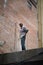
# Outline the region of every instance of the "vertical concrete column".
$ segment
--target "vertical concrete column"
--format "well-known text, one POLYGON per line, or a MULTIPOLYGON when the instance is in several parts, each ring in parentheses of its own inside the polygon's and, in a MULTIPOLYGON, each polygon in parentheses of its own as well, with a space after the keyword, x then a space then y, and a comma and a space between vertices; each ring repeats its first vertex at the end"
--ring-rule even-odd
POLYGON ((38 0, 38 36, 39 40, 38 38, 39 46, 40 49, 42 46, 42 16, 41 11, 42 13, 41 2, 43 6, 43 1, 42 3, 43 0, 38 0))
POLYGON ((41 0, 41 15, 42 27, 42 48, 43 46, 43 0, 41 0))
POLYGON ((20 36, 19 28, 18 24, 19 25, 16 21, 15 26, 15 34, 14 32, 15 40, 15 52, 21 51, 21 43, 19 35, 20 36))

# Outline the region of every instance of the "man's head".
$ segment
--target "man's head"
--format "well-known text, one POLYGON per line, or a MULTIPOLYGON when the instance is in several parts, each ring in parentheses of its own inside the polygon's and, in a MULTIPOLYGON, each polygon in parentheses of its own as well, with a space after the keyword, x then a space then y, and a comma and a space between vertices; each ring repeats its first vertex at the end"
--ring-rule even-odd
POLYGON ((19 25, 22 29, 23 25, 21 22, 19 25))

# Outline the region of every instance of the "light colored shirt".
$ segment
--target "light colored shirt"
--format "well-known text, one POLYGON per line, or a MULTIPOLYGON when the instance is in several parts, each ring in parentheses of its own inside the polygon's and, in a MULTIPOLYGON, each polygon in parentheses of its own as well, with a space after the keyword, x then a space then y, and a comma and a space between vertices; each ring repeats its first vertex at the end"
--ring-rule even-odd
POLYGON ((21 30, 20 28, 20 37, 21 39, 24 35, 25 37, 26 32, 23 31, 27 29, 24 27, 23 26, 21 30))

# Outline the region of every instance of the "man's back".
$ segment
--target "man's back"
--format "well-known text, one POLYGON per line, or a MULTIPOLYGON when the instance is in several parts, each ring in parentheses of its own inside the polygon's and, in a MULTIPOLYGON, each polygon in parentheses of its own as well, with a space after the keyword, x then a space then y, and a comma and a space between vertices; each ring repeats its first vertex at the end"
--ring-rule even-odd
POLYGON ((21 38, 26 35, 26 33, 29 31, 25 28, 27 27, 22 27, 20 30, 20 36, 21 38))

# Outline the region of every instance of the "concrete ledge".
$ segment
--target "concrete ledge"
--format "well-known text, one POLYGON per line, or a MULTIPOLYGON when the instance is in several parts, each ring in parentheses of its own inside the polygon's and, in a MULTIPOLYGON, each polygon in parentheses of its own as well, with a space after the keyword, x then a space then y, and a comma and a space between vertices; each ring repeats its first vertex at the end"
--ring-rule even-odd
POLYGON ((12 53, 0 54, 0 64, 4 64, 13 63, 17 63, 25 61, 24 62, 30 61, 34 61, 43 60, 43 48, 39 48, 41 49, 34 49, 25 51, 17 52, 12 53))

